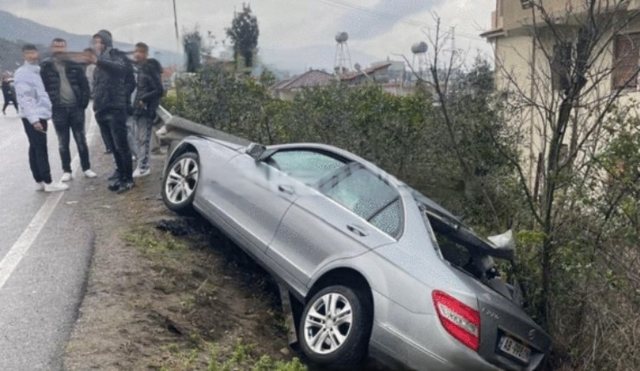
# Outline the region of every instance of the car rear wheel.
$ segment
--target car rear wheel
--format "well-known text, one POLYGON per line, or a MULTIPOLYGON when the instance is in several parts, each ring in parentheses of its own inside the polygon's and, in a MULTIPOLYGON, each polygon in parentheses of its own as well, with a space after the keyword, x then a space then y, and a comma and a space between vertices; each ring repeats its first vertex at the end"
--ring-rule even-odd
POLYGON ((199 180, 200 171, 198 154, 192 152, 188 152, 177 157, 170 165, 167 170, 163 181, 162 194, 163 200, 167 207, 177 213, 185 215, 194 213, 193 205, 193 201, 199 180))
POLYGON ((336 285, 324 288, 317 293, 307 302, 300 320, 299 331, 299 339, 302 351, 311 361, 325 366, 344 367, 358 365, 366 355, 371 326, 371 309, 365 295, 359 291, 345 286, 336 285))

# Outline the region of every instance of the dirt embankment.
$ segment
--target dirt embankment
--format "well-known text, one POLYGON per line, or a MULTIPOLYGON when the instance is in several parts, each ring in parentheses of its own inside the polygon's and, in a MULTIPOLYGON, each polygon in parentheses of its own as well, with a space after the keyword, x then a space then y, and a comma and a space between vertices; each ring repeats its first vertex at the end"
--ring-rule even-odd
MULTIPOLYGON (((96 230, 96 247, 86 293, 76 326, 66 349, 65 368, 72 370, 193 370, 253 369, 258 370, 299 370, 304 368, 287 347, 286 332, 275 285, 269 276, 207 223, 200 219, 181 219, 166 210, 160 198, 161 171, 163 156, 154 156, 152 175, 137 182, 137 187, 126 195, 115 195, 106 190, 106 184, 86 191, 86 197, 79 205, 96 230)), ((99 156, 93 160, 96 168, 107 174, 112 162, 108 156, 99 156)))

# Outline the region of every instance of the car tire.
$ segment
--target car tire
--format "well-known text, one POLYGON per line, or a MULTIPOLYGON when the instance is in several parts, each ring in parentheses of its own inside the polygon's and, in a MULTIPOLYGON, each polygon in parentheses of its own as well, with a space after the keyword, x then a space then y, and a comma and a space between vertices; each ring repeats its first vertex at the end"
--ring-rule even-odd
POLYGON ((301 350, 310 361, 326 367, 343 368, 351 368, 360 364, 367 353, 372 321, 370 302, 364 293, 346 286, 338 285, 333 285, 320 290, 306 303, 300 320, 298 337, 301 350), (350 307, 350 322, 340 323, 345 319, 344 314, 350 307), (335 303, 333 314, 329 314, 325 308, 335 303), (325 339, 321 342, 323 335, 325 339), (324 320, 320 318, 324 315, 324 320))
POLYGON ((193 152, 187 152, 174 159, 168 167, 165 173, 162 185, 162 198, 166 206, 171 210, 181 215, 192 215, 196 212, 193 207, 193 202, 200 177, 200 164, 198 154, 193 152))

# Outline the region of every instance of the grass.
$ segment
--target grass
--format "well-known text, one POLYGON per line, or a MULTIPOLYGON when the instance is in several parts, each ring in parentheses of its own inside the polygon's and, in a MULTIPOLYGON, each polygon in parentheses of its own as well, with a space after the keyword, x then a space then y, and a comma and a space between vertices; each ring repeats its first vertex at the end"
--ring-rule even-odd
POLYGON ((180 252, 188 249, 187 245, 183 242, 176 239, 170 233, 157 231, 146 227, 137 227, 124 234, 124 240, 132 246, 137 248, 145 253, 156 254, 164 254, 172 252, 180 252))
POLYGON ((297 358, 287 361, 277 360, 267 355, 257 355, 253 345, 244 343, 239 340, 233 349, 223 350, 216 344, 200 340, 198 344, 191 348, 185 349, 180 349, 180 345, 176 344, 172 344, 166 347, 165 361, 160 368, 161 371, 186 371, 206 369, 208 371, 233 371, 240 370, 263 371, 306 371, 307 367, 297 358))
MULTIPOLYGON (((154 360, 150 368, 163 371, 189 371, 193 370, 226 371, 246 370, 259 371, 302 371, 308 369, 297 357, 287 361, 280 358, 290 358, 276 353, 270 355, 262 354, 255 345, 233 338, 218 342, 203 338, 196 332, 191 332, 180 341, 161 346, 161 358, 154 360)), ((172 268, 177 264, 183 265, 191 250, 189 241, 159 230, 149 225, 139 225, 133 227, 122 235, 123 240, 130 246, 138 250, 161 266, 163 275, 180 271, 172 268)), ((178 293, 181 312, 189 313, 201 306, 210 306, 208 302, 217 290, 204 273, 195 278, 190 276, 185 278, 195 280, 198 284, 185 287, 178 293)), ((284 320, 277 312, 270 309, 269 314, 279 329, 286 333, 286 326, 284 320)), ((172 292, 176 289, 169 279, 163 291, 172 292)))

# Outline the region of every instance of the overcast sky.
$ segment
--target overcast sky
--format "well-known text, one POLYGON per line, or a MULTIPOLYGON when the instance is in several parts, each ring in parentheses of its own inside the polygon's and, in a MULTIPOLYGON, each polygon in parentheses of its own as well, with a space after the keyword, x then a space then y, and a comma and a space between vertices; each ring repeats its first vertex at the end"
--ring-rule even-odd
MULTIPOLYGON (((479 33, 489 28, 491 11, 495 8, 495 0, 255 0, 249 2, 258 19, 261 33, 259 41, 260 55, 264 61, 284 68, 301 70, 311 67, 330 69, 334 56, 336 31, 347 31, 351 36, 349 42, 353 63, 359 62, 363 65, 390 57, 398 60, 394 53, 410 54, 410 45, 427 37, 423 34, 434 27, 433 13, 440 14, 444 27, 456 27, 456 46, 470 50, 474 57, 478 50, 488 57, 492 56, 489 45, 478 37, 479 33)), ((60 28, 73 33, 90 34, 101 28, 110 29, 117 40, 130 43, 145 41, 154 46, 175 50, 176 46, 173 24, 172 0, 0 0, 0 8, 46 25, 60 28)), ((234 11, 242 8, 243 0, 177 0, 178 18, 181 30, 199 25, 201 31, 211 31, 220 38, 224 38, 224 29, 230 25, 234 11)))

